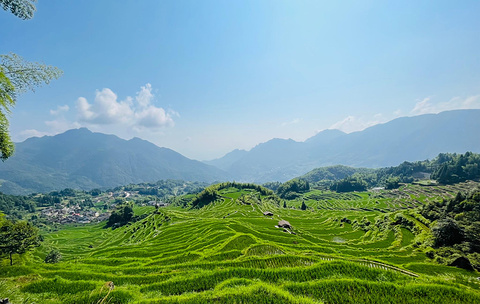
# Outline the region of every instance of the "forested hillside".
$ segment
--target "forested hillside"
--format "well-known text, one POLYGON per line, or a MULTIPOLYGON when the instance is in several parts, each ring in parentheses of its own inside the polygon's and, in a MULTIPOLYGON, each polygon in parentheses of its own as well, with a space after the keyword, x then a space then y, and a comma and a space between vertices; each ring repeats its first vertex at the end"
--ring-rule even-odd
POLYGON ((462 154, 441 153, 436 157, 430 160, 411 162, 404 162, 397 166, 377 169, 355 168, 343 166, 335 166, 318 168, 298 178, 311 183, 312 187, 320 189, 329 189, 340 192, 357 191, 363 191, 368 188, 381 187, 388 189, 394 189, 399 187, 401 183, 410 183, 415 182, 426 183, 451 184, 461 182, 468 180, 476 180, 480 179, 480 154, 469 152, 462 154))
POLYGON ((306 173, 315 168, 336 165, 342 165, 356 167, 377 168, 395 166, 405 161, 413 162, 426 159, 432 159, 440 153, 464 153, 465 151, 480 152, 480 134, 476 132, 465 132, 465 130, 480 130, 480 110, 468 110, 447 111, 436 114, 429 114, 410 117, 402 117, 383 124, 379 124, 360 131, 347 134, 337 130, 325 130, 304 142, 299 142, 289 139, 274 139, 258 145, 245 153, 228 154, 225 159, 221 158, 208 163, 228 171, 237 180, 261 182, 279 181, 283 182, 306 173))
POLYGON ((110 188, 131 183, 153 182, 163 179, 180 179, 190 181, 212 182, 225 179, 229 174, 219 169, 187 158, 172 150, 159 147, 147 141, 136 138, 126 141, 115 136, 91 132, 86 128, 70 130, 55 136, 47 136, 40 138, 31 138, 16 145, 16 151, 14 156, 0 166, 0 191, 12 194, 28 194, 34 192, 47 192, 69 188, 88 190, 96 188, 110 188))

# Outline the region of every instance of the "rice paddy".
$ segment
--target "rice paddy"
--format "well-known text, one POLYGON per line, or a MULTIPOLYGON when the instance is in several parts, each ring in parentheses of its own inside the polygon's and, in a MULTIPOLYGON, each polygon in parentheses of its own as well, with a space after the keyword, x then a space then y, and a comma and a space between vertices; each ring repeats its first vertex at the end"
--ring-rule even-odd
POLYGON ((14 266, 3 264, 0 269, 0 297, 10 297, 12 303, 203 303, 480 303, 480 282, 478 273, 436 264, 426 256, 419 240, 428 236, 429 232, 423 219, 409 211, 429 200, 437 200, 454 196, 456 192, 474 186, 468 183, 445 187, 410 185, 391 191, 340 194, 314 190, 293 201, 287 201, 286 208, 251 189, 221 188, 219 199, 196 210, 171 206, 142 212, 152 212, 144 219, 113 230, 104 228, 104 223, 79 226, 64 226, 58 231, 45 233, 43 245, 30 256, 15 257, 14 266), (64 259, 58 264, 43 264, 44 255, 52 248, 59 249, 64 259), (410 224, 392 227, 385 224, 399 218, 410 224), (292 229, 277 228, 280 219, 291 223, 292 229), (299 210, 303 199, 307 205, 307 210, 299 210), (264 216, 265 211, 273 212, 273 216, 264 216))

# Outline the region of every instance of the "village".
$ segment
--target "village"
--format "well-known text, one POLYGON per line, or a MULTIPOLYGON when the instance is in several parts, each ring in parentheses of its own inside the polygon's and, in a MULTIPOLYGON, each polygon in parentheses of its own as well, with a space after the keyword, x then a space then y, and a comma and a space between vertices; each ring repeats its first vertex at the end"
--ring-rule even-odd
POLYGON ((126 201, 130 201, 140 206, 167 207, 168 203, 139 194, 138 191, 113 191, 103 193, 95 197, 88 197, 80 199, 77 197, 68 197, 62 200, 60 204, 56 204, 53 206, 46 207, 40 211, 39 217, 51 223, 66 224, 85 224, 99 222, 107 220, 117 205, 126 201))
POLYGON ((55 223, 63 224, 76 223, 84 224, 103 221, 108 219, 110 212, 101 213, 97 211, 91 210, 82 210, 80 206, 76 205, 76 206, 69 207, 58 205, 54 207, 49 207, 42 210, 40 216, 50 222, 55 223))

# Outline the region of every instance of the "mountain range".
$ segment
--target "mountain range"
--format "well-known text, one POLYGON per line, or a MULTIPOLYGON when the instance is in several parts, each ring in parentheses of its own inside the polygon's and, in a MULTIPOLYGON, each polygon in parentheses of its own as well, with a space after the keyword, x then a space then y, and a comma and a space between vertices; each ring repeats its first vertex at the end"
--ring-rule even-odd
POLYGON ((274 139, 256 146, 249 151, 234 151, 221 158, 206 162, 228 172, 234 176, 237 181, 261 182, 274 181, 285 181, 305 173, 315 168, 340 164, 355 167, 377 168, 395 166, 404 161, 412 161, 430 159, 443 152, 462 153, 467 151, 480 152, 480 110, 455 110, 432 114, 398 118, 386 123, 375 125, 364 130, 347 134, 338 130, 325 130, 303 142, 298 142, 291 139, 274 139))
POLYGON ((222 170, 195 160, 189 159, 170 149, 159 147, 147 141, 137 138, 125 140, 113 135, 92 132, 85 128, 71 130, 55 136, 46 136, 39 138, 30 138, 21 143, 17 143, 15 155, 0 165, 0 191, 7 193, 22 194, 34 192, 44 192, 66 188, 85 189, 113 187, 131 183, 152 182, 164 179, 176 179, 211 182, 225 179, 228 175, 222 170))
POLYGON ((258 145, 249 151, 235 150, 218 159, 204 162, 189 159, 170 149, 159 147, 147 141, 137 138, 125 140, 113 135, 92 132, 85 128, 75 129, 53 136, 46 136, 39 138, 30 138, 16 145, 16 154, 0 165, 0 191, 5 193, 22 194, 37 192, 45 192, 67 188, 85 189, 100 188, 109 188, 130 183, 153 182, 163 179, 178 179, 209 182, 230 180, 254 182, 285 181, 304 174, 315 168, 336 165, 371 168, 395 166, 403 162, 430 159, 443 152, 462 153, 467 151, 480 152, 480 110, 456 110, 433 114, 398 118, 389 122, 373 126, 361 131, 347 134, 338 130, 325 130, 303 142, 298 142, 291 139, 274 139, 258 145))

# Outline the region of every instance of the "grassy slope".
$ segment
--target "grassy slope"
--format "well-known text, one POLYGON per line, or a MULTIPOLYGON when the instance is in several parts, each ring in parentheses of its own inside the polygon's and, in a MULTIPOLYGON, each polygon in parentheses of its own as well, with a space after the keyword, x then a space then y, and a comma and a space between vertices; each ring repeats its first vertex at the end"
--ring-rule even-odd
MULTIPOLYGON (((375 194, 338 194, 315 191, 305 194, 309 209, 305 211, 290 208, 301 204, 300 200, 289 202, 288 208, 283 209, 269 202, 254 202, 250 205, 240 204, 239 196, 252 194, 250 190, 222 189, 222 199, 199 210, 189 210, 172 207, 163 209, 141 221, 112 231, 103 229, 102 225, 68 226, 59 231, 46 235, 46 242, 33 257, 38 262, 20 266, 8 267, 4 265, 0 268, 0 296, 8 296, 16 303, 282 303, 480 303, 478 274, 433 264, 415 244, 416 235, 407 229, 387 230, 375 229, 365 232, 339 220, 346 217, 353 221, 367 219, 374 223, 376 219, 394 216, 393 212, 420 204, 426 200, 451 195, 467 184, 448 188, 409 186, 398 191, 387 191, 375 194), (59 248, 64 256, 64 261, 54 265, 42 264, 43 254, 51 247, 59 248), (274 227, 281 218, 287 220, 293 225, 296 236, 274 227), (261 213, 268 210, 274 213, 274 217, 266 217, 261 213), (110 292, 108 281, 115 283, 115 288, 110 292)), ((426 228, 414 219, 419 230, 426 228)), ((149 211, 138 209, 138 213, 149 211)))

